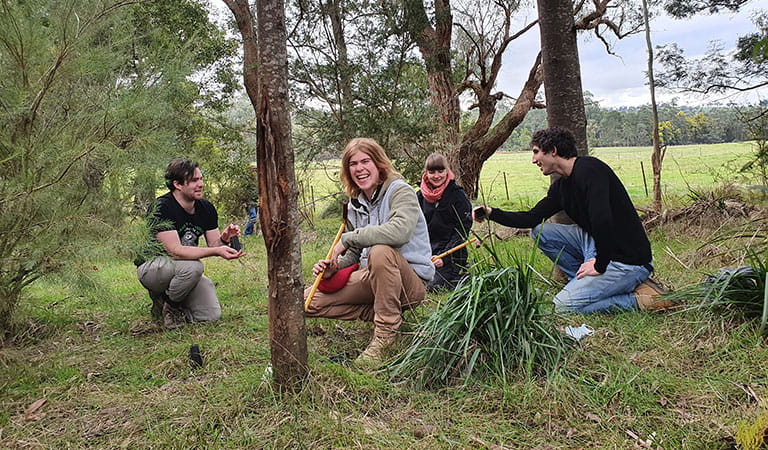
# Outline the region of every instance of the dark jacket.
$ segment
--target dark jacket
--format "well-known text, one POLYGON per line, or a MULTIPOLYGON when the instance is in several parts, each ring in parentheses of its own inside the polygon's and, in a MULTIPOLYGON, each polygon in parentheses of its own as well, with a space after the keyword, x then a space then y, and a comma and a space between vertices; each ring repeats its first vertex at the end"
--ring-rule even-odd
POLYGON ((464 242, 472 225, 471 210, 471 204, 464 191, 454 180, 450 180, 440 200, 435 203, 428 202, 423 196, 421 192, 417 193, 420 206, 427 222, 433 256, 442 253, 464 242))
POLYGON ((652 258, 650 244, 640 219, 622 183, 608 165, 594 157, 584 156, 576 158, 571 175, 560 178, 550 186, 547 196, 537 203, 529 212, 508 212, 493 208, 489 219, 504 225, 519 228, 532 228, 562 210, 594 239, 597 252, 595 268, 599 273, 604 273, 609 262, 614 261, 634 265, 644 265, 650 263, 652 258))

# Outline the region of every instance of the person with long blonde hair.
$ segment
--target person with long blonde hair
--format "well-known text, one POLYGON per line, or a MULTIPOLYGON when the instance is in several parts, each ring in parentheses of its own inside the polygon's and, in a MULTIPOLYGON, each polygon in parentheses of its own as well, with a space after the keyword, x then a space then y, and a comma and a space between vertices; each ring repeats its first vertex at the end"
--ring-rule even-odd
POLYGON ((406 183, 395 169, 383 149, 375 140, 367 138, 354 138, 347 144, 342 154, 341 180, 350 199, 346 220, 348 225, 339 242, 333 249, 331 258, 318 261, 313 268, 313 275, 318 276, 321 272, 326 280, 348 271, 348 278, 338 290, 320 289, 313 298, 306 312, 306 316, 350 320, 360 320, 374 322, 374 331, 371 342, 355 361, 360 364, 371 365, 381 362, 389 346, 393 343, 402 321, 402 311, 419 305, 426 296, 426 284, 433 278, 435 269, 431 259, 431 251, 426 222, 419 206, 414 189, 406 183), (354 264, 360 264, 356 271, 354 264))

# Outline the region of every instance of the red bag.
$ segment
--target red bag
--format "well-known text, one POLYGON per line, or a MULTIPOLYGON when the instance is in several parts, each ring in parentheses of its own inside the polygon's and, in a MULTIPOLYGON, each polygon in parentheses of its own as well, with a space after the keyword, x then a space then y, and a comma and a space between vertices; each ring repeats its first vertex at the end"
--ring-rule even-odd
POLYGON ((352 272, 359 268, 359 264, 353 264, 334 273, 330 278, 322 279, 318 286, 318 291, 328 294, 336 292, 343 288, 347 283, 352 272))

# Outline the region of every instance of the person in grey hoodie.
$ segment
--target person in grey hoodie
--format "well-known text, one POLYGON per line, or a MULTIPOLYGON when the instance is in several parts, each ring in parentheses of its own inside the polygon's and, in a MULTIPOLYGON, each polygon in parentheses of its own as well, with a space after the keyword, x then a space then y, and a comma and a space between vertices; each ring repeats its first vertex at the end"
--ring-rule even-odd
POLYGON ((343 152, 341 178, 350 201, 347 216, 347 227, 339 242, 333 249, 331 258, 318 261, 312 269, 315 277, 322 273, 324 278, 330 278, 339 270, 359 263, 359 269, 352 272, 346 284, 336 292, 316 292, 306 312, 306 317, 319 317, 346 320, 361 320, 374 322, 373 340, 355 361, 367 365, 381 362, 385 349, 391 345, 402 322, 402 311, 419 305, 426 296, 426 285, 434 276, 435 268, 431 260, 431 247, 426 223, 413 188, 396 172, 384 150, 375 140, 367 138, 355 138, 348 143, 343 152))

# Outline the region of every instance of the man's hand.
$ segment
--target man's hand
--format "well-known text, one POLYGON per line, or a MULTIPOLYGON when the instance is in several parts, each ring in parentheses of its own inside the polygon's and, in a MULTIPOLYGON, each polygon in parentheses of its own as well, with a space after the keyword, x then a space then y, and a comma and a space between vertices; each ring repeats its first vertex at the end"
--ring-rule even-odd
POLYGON ((594 258, 590 258, 582 264, 576 273, 576 278, 579 279, 583 278, 585 276, 596 276, 600 275, 600 272, 596 271, 594 267, 596 259, 594 258))
POLYGON ((339 241, 334 247, 331 256, 330 260, 333 264, 335 266, 339 265, 338 264, 338 257, 342 255, 346 252, 346 248, 342 243, 340 239, 339 241))
POLYGON ((491 208, 484 205, 482 205, 477 207, 472 210, 472 219, 477 222, 481 223, 486 220, 491 213, 491 208))
POLYGON ((221 241, 224 243, 229 243, 232 236, 239 236, 241 235, 239 226, 233 224, 229 224, 226 228, 221 234, 221 241))
POLYGON ((216 250, 218 255, 224 259, 229 260, 235 259, 241 257, 244 253, 240 250, 236 250, 230 247, 225 245, 225 246, 214 247, 216 250))
POLYGON ((312 273, 316 277, 321 273, 323 273, 323 278, 326 279, 331 277, 338 269, 335 263, 334 264, 330 258, 326 260, 319 260, 313 267, 312 273))
POLYGON ((437 268, 443 267, 444 266, 444 262, 443 262, 442 258, 441 258, 433 261, 434 266, 437 268))

